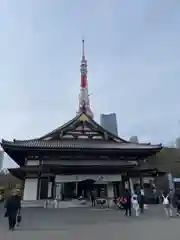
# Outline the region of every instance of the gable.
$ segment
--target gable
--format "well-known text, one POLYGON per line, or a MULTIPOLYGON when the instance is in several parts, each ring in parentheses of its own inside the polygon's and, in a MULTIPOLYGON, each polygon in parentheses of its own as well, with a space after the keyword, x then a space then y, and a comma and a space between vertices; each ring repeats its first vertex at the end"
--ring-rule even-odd
POLYGON ((80 139, 92 139, 97 140, 95 139, 102 140, 113 140, 116 142, 127 142, 124 140, 119 138, 113 134, 108 132, 87 115, 83 113, 73 119, 65 124, 63 126, 56 129, 50 133, 40 138, 40 140, 52 140, 75 139, 73 140, 80 139))

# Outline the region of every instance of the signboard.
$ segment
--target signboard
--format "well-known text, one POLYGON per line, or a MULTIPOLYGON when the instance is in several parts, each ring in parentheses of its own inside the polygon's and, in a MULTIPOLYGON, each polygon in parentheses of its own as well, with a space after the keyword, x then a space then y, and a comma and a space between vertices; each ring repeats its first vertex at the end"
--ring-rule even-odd
POLYGON ((173 178, 173 182, 177 182, 176 183, 180 182, 180 178, 173 178))
POLYGON ((62 183, 69 182, 79 182, 89 179, 91 179, 95 181, 112 182, 118 182, 122 180, 121 174, 116 174, 112 175, 106 174, 104 175, 56 175, 55 181, 58 182, 64 182, 62 183))

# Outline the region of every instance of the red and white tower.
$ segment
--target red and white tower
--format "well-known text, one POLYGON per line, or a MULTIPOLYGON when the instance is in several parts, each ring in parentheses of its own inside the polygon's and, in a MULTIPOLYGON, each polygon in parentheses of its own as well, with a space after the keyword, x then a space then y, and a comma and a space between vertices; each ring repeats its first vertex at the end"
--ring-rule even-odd
POLYGON ((81 75, 81 84, 80 88, 79 103, 79 107, 78 114, 83 113, 84 113, 93 118, 93 114, 90 105, 88 90, 87 75, 87 60, 85 59, 84 44, 84 38, 82 41, 82 57, 80 69, 81 75))

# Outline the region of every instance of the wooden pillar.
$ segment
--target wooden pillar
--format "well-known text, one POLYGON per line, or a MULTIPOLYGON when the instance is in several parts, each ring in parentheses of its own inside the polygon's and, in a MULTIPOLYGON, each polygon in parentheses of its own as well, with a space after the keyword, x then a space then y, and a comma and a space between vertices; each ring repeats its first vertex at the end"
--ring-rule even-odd
POLYGON ((51 178, 48 178, 48 197, 47 195, 48 199, 52 199, 52 188, 53 190, 52 182, 51 178))
POLYGON ((107 192, 108 198, 109 206, 110 208, 113 204, 114 194, 113 183, 112 182, 108 182, 107 187, 107 192))
POLYGON ((76 182, 75 194, 77 198, 78 196, 78 182, 76 182))
POLYGON ((140 181, 140 187, 143 188, 144 187, 144 183, 143 178, 141 175, 139 179, 140 181))
POLYGON ((52 187, 51 191, 52 199, 55 199, 55 177, 53 175, 52 180, 52 187))
POLYGON ((38 175, 38 180, 37 193, 37 200, 41 199, 40 198, 40 193, 41 181, 39 176, 38 175))

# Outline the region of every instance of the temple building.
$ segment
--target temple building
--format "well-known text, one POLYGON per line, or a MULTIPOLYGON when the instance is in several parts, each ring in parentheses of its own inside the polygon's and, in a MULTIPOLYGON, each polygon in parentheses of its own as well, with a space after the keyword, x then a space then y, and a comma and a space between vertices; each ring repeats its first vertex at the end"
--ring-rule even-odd
POLYGON ((105 129, 96 122, 93 118, 93 113, 91 109, 88 91, 87 76, 87 63, 84 52, 84 39, 82 43, 81 78, 81 84, 79 100, 79 108, 75 117, 68 122, 43 136, 37 138, 26 140, 17 140, 9 141, 2 139, 1 145, 4 150, 20 167, 9 169, 12 175, 24 181, 24 200, 34 200, 51 198, 52 199, 58 198, 62 200, 65 199, 75 198, 82 195, 88 197, 92 188, 96 191, 98 197, 107 197, 111 199, 120 194, 126 186, 130 186, 129 179, 133 178, 156 175, 158 169, 147 169, 143 168, 144 160, 160 151, 163 145, 142 144, 129 142, 123 139, 105 129))

